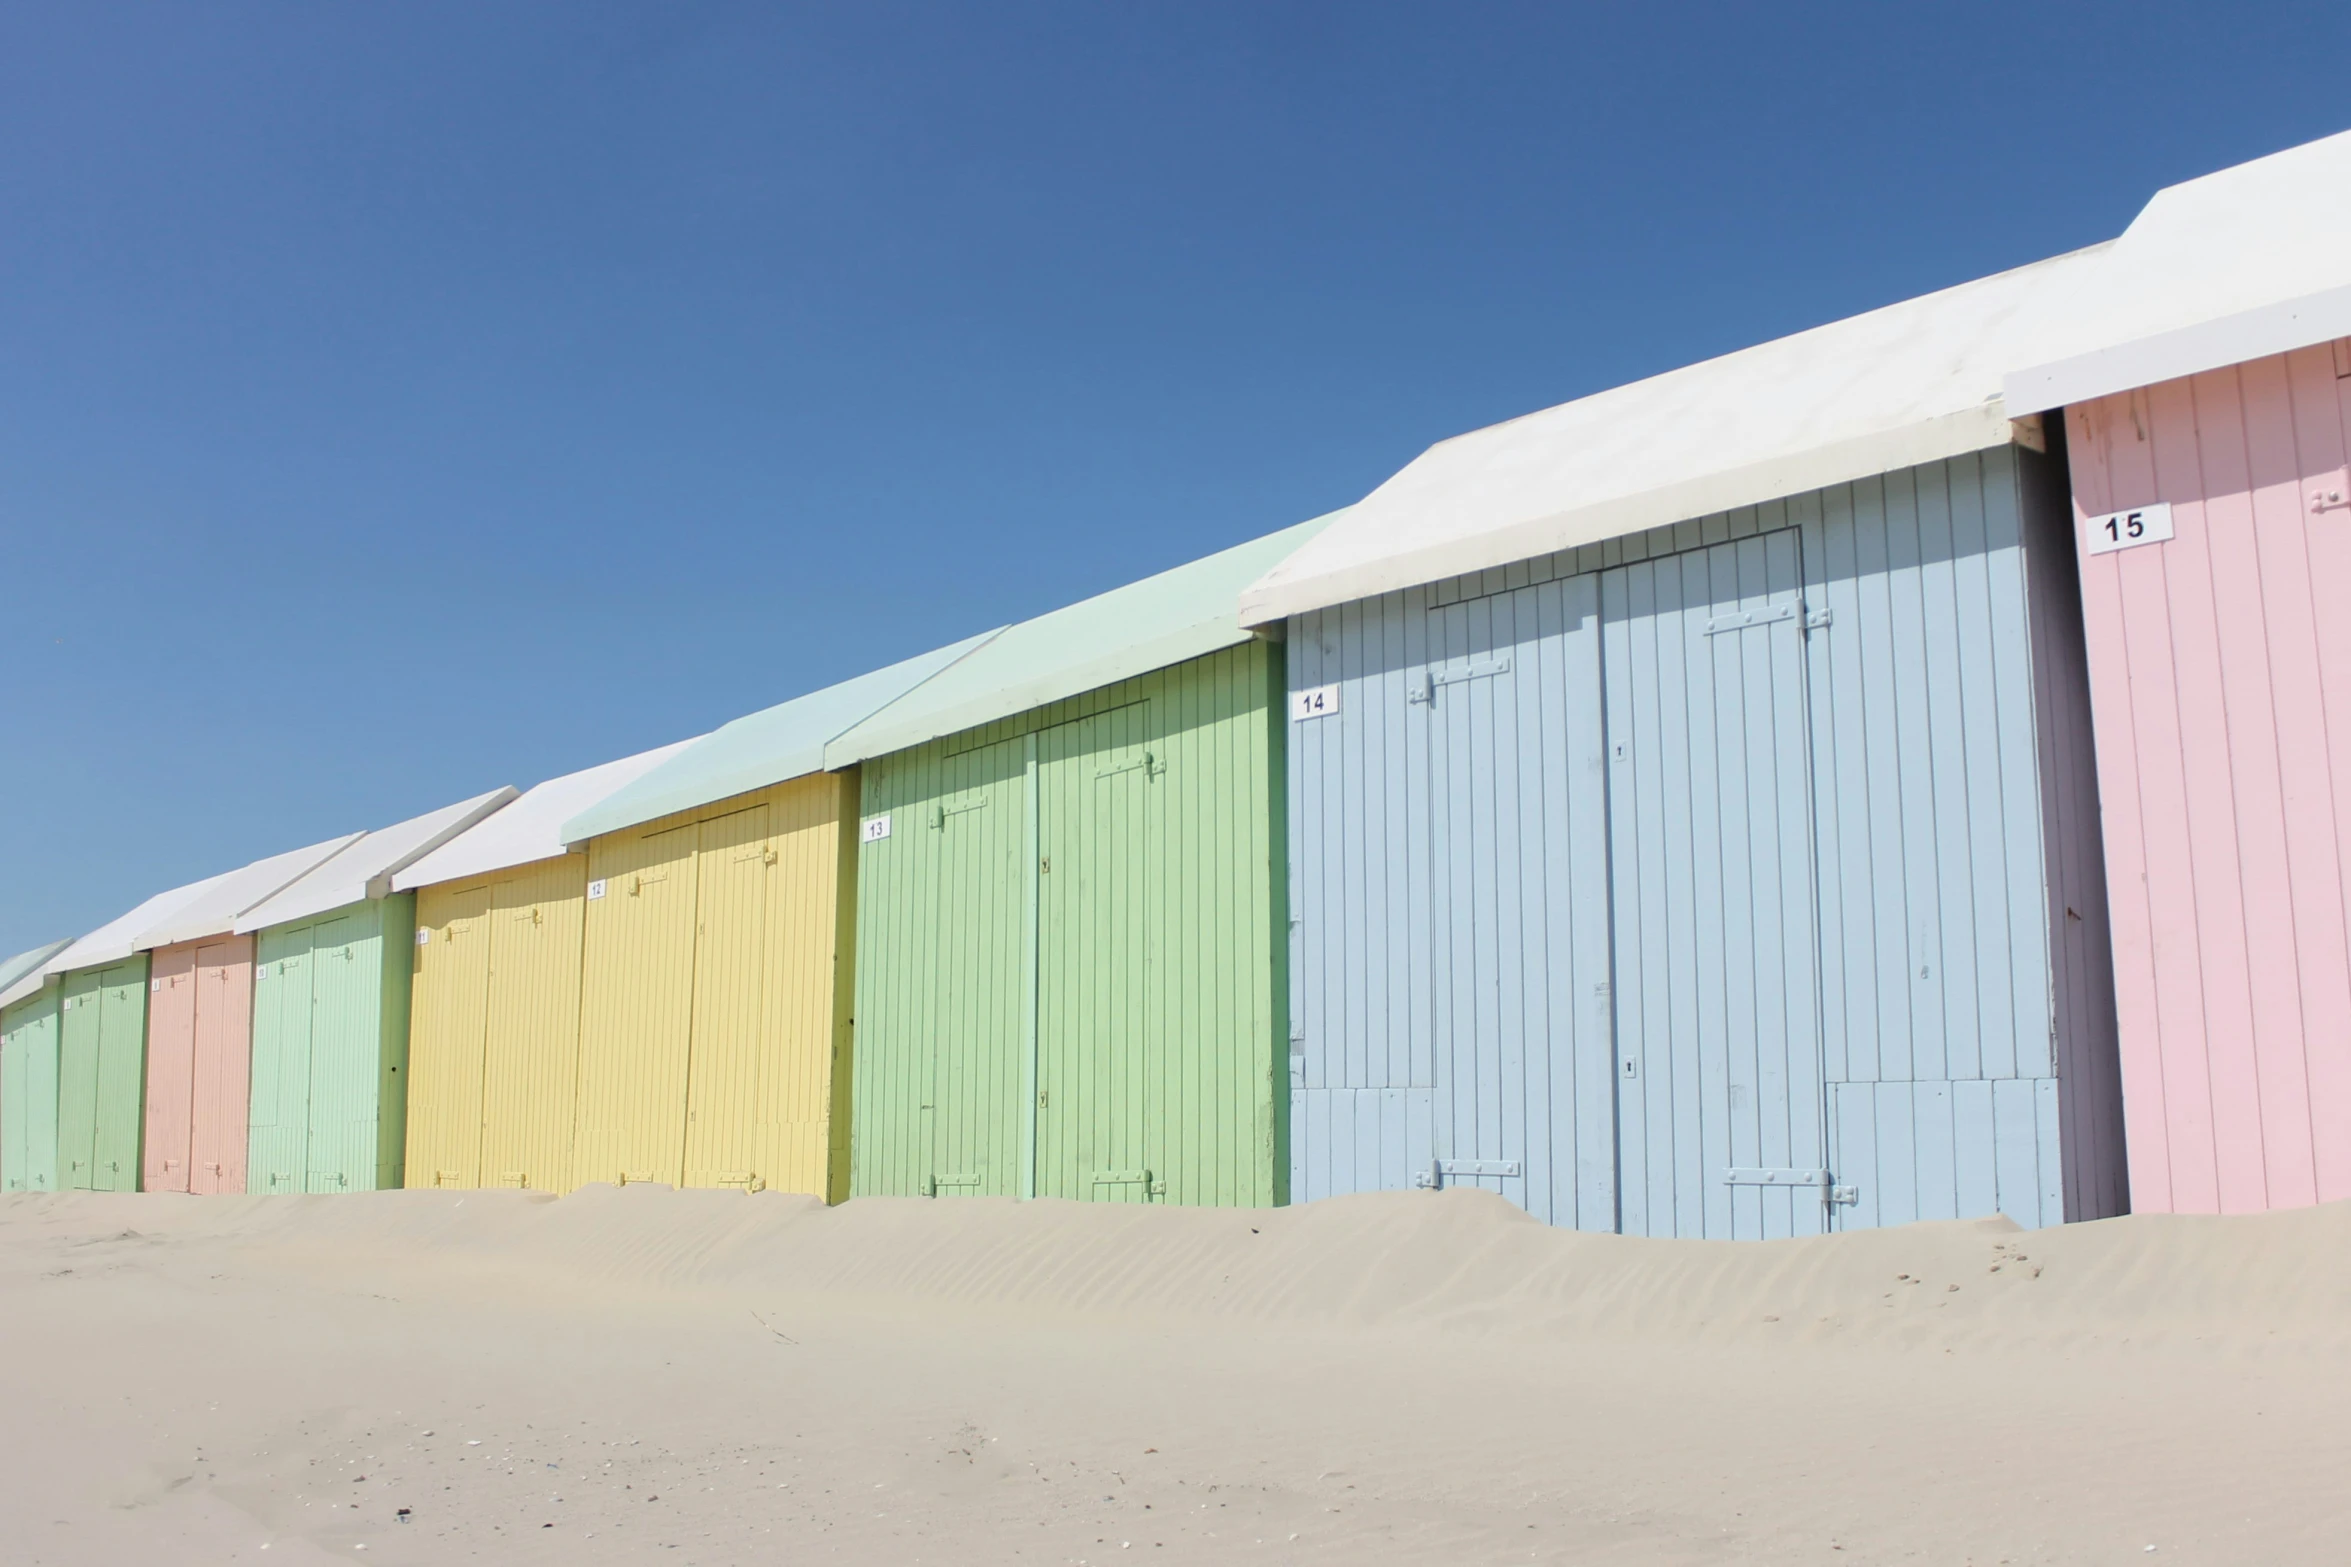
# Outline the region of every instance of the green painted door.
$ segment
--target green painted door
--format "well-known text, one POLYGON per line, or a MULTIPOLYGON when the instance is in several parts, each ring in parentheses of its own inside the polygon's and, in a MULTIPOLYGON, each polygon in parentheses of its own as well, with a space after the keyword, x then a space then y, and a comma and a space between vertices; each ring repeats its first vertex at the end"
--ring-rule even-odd
POLYGON ((146 960, 143 954, 130 962, 72 973, 65 976, 59 1028, 58 1127, 58 1179, 61 1190, 130 1191, 137 1188, 144 1051, 146 960))
POLYGON ((1149 703, 1136 703, 1042 731, 1037 737, 1039 800, 1037 1023, 1037 1194, 1095 1200, 1147 1202, 1165 1173, 1154 1169, 1152 1132, 1160 1117, 1160 1062, 1151 997, 1156 941, 1156 778, 1165 765, 1150 747, 1149 703))
POLYGON ((312 1043, 312 961, 309 926, 272 927, 259 933, 256 950, 253 1053, 249 1128, 248 1191, 267 1193, 302 1192, 308 1161, 307 1141, 312 1043))
POLYGON ((852 1145, 852 1191, 906 1195, 1023 1195, 1026 1190, 1023 1103, 1026 1096, 1028 796, 1024 737, 953 752, 928 751, 868 782, 866 846, 860 861, 860 941, 882 945, 899 959, 869 984, 861 971, 854 1070, 857 1129, 852 1145))
POLYGON ((0 1188, 10 1192, 58 1190, 58 1109, 59 989, 51 986, 0 1014, 0 1188))
POLYGON ((375 1162, 375 1042, 377 1034, 377 947, 363 913, 345 913, 320 919, 310 928, 311 990, 311 1036, 304 1190, 316 1193, 371 1189, 375 1162))
POLYGON ((1272 1205, 1288 1192, 1280 663, 1270 648, 1250 643, 862 765, 863 820, 858 861, 853 1194, 1046 1194, 1091 1200, 1272 1205))
POLYGON ((144 1125, 145 1050, 149 960, 144 953, 130 961, 101 971, 98 998, 98 1048, 95 1132, 92 1165, 93 1189, 125 1192, 138 1190, 144 1125))
POLYGON ((397 1187, 403 1174, 409 1000, 413 964, 414 896, 406 894, 347 906, 309 921, 262 930, 257 947, 249 1190, 328 1193, 397 1187))

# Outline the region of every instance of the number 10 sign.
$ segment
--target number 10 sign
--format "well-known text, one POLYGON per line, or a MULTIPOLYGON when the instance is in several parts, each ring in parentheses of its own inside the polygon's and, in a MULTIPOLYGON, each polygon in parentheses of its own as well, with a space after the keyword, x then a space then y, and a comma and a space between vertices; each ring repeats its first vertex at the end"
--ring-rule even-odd
POLYGON ((2139 545, 2167 541, 2174 537, 2172 511, 2169 503, 2153 504, 2088 519, 2087 550, 2090 554, 2106 553, 2139 545))

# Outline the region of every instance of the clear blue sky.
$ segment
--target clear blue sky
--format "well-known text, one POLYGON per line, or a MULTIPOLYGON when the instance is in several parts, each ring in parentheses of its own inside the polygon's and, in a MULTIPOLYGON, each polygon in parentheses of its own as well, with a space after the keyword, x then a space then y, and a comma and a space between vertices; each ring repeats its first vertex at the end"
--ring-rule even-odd
POLYGON ((1025 616, 1356 499, 1435 438, 2115 234, 2156 186, 2345 127, 2351 6, 2317 5, 1583 6, 1308 4, 304 4, 8 5, 0 31, 0 954, 91 927, 149 893, 277 850, 644 749, 982 627, 1025 616))

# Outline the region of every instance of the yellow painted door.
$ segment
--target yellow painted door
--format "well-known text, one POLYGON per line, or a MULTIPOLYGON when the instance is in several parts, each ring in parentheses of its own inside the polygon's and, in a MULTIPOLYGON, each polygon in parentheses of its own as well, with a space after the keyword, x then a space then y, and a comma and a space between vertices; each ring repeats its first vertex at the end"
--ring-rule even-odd
POLYGON ((490 884, 471 886, 444 885, 423 889, 418 898, 418 946, 413 983, 405 1176, 410 1186, 472 1188, 480 1185, 487 999, 490 975, 488 918, 494 894, 490 884))
POLYGON ((482 1152, 483 1184, 549 1191, 570 1190, 579 1064, 583 930, 587 868, 585 856, 571 855, 529 866, 505 878, 489 919, 490 983, 482 1152))
POLYGON ((776 878, 778 852, 768 833, 770 807, 764 804, 704 820, 699 827, 698 921, 686 1146, 686 1185, 752 1187, 776 1184, 775 1171, 757 1168, 757 1122, 767 1031, 765 1013, 768 988, 770 892, 776 878))
POLYGON ((771 841, 777 854, 769 916, 771 966, 766 998, 766 1054, 760 1089, 757 1158, 770 1187, 840 1200, 847 1196, 847 1116, 840 1114, 836 1141, 836 1090, 845 1095, 850 1079, 848 973, 844 931, 854 930, 854 906, 843 921, 843 868, 853 877, 854 780, 828 774, 787 785, 770 808, 771 841))
POLYGON ((699 827, 691 824, 614 835, 591 843, 585 914, 578 1115, 573 1174, 575 1181, 680 1181, 695 980, 699 827))

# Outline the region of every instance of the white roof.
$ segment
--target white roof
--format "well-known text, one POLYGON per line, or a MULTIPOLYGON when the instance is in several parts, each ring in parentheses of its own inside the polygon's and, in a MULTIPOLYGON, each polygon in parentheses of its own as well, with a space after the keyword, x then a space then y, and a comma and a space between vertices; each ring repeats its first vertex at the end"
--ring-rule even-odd
POLYGON ((2163 189, 2103 255, 2036 306, 2032 351, 2005 380, 2005 401, 2012 412, 2039 412, 2351 335, 2351 131, 2163 189))
POLYGON ((224 875, 185 885, 152 896, 129 911, 68 944, 35 969, 0 991, 0 1006, 11 1004, 37 991, 47 976, 120 961, 139 949, 137 935, 228 879, 224 875))
POLYGON ((510 785, 361 836, 313 870, 237 919, 233 928, 240 934, 294 921, 361 901, 389 896, 392 876, 519 796, 510 785))
POLYGON ((311 846, 258 861, 199 885, 205 890, 150 925, 131 934, 134 949, 157 948, 228 933, 240 915, 276 893, 363 835, 351 833, 311 846))
POLYGON ((404 891, 562 856, 567 848, 560 829, 569 818, 636 780, 650 769, 694 743, 688 740, 542 782, 505 807, 397 873, 391 881, 394 891, 404 891))
POLYGON ((2074 253, 1907 301, 1453 438, 1433 447, 1252 584, 1240 597, 1242 623, 1265 626, 1288 616, 1999 445, 2014 433, 2000 395, 2002 374, 2023 357, 2017 323, 2032 295, 2091 261, 2094 250, 2074 253))
POLYGON ((29 979, 31 985, 22 993, 27 994, 44 982, 46 962, 69 945, 71 941, 55 941, 16 955, 0 963, 0 1007, 21 998, 17 988, 20 982, 29 979))

